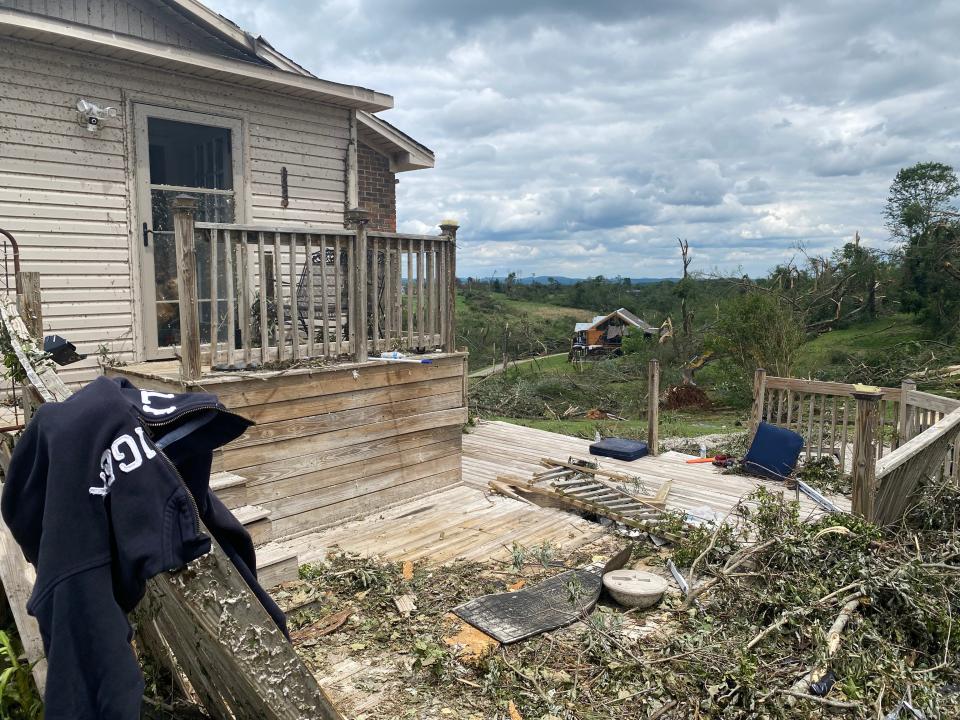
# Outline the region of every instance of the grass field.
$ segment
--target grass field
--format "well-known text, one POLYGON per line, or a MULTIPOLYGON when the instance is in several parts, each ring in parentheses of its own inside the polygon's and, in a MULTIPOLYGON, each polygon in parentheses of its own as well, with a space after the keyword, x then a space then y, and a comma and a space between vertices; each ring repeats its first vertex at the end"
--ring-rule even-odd
MULTIPOLYGON (((733 433, 743 431, 747 415, 731 411, 707 410, 709 411, 685 412, 661 411, 659 434, 661 438, 672 437, 693 437, 712 434, 733 433)), ((647 436, 647 423, 643 420, 616 421, 529 419, 505 418, 488 418, 500 420, 524 426, 577 437, 592 439, 598 431, 605 437, 616 437, 645 440, 647 436)))
POLYGON ((508 372, 515 372, 522 375, 534 375, 544 373, 562 373, 577 372, 577 364, 568 362, 566 354, 536 359, 509 368, 508 372))
POLYGON ((808 342, 800 350, 796 361, 795 375, 802 376, 815 375, 830 367, 848 364, 847 357, 863 357, 867 354, 892 348, 902 343, 920 339, 924 334, 911 315, 900 314, 882 318, 846 329, 827 332, 808 342))

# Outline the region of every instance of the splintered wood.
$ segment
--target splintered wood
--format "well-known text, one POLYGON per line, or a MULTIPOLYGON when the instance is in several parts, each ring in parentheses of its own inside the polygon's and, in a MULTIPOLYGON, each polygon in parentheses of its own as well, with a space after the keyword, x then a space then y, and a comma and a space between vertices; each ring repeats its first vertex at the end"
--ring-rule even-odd
POLYGON ((672 481, 665 482, 654 496, 639 496, 643 485, 639 477, 599 468, 588 461, 571 459, 567 462, 544 457, 541 463, 547 470, 534 473, 530 482, 513 476, 498 476, 497 481, 490 481, 490 487, 500 494, 533 503, 584 511, 613 520, 629 527, 650 532, 674 541, 680 538, 676 534, 665 529, 664 509, 672 481), (537 485, 547 482, 549 486, 537 485), (628 490, 633 485, 634 493, 628 490))

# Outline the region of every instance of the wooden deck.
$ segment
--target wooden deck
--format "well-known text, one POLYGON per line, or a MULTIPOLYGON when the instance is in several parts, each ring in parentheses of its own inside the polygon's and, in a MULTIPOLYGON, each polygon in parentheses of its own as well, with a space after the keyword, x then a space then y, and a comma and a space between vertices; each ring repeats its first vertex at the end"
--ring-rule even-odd
POLYGON ((574 548, 602 534, 600 525, 563 511, 536 507, 464 485, 443 490, 343 525, 288 540, 271 543, 269 548, 296 553, 301 563, 319 562, 333 548, 370 557, 376 556, 388 560, 426 560, 433 565, 454 561, 485 561, 492 558, 508 559, 513 543, 528 547, 548 542, 560 548, 574 548))
MULTIPOLYGON (((590 441, 502 422, 482 421, 463 438, 463 479, 466 484, 483 489, 499 475, 513 475, 529 480, 532 473, 544 469, 539 463, 543 457, 565 460, 569 457, 590 458, 589 449, 590 441)), ((625 462, 602 458, 601 467, 638 475, 649 493, 653 495, 668 479, 673 481, 666 508, 696 513, 700 509, 726 514, 746 495, 760 486, 779 492, 784 489, 782 484, 734 474, 724 474, 710 464, 687 465, 686 461, 690 456, 669 451, 657 457, 645 457, 633 462, 625 462)), ((816 513, 820 508, 802 494, 799 499, 802 513, 816 513)), ((831 501, 842 510, 849 510, 849 500, 831 496, 831 501)))
MULTIPOLYGON (((332 528, 269 544, 271 550, 297 553, 301 563, 321 561, 332 548, 392 560, 425 560, 436 565, 456 560, 479 561, 508 558, 513 543, 528 547, 547 542, 568 550, 594 539, 602 532, 601 526, 564 511, 533 506, 490 493, 488 482, 500 475, 515 475, 528 480, 544 456, 565 460, 570 456, 589 458, 588 441, 501 422, 483 422, 463 436, 463 484, 428 495, 332 528)), ((688 456, 670 451, 658 457, 647 457, 631 463, 603 459, 601 467, 638 474, 647 490, 652 494, 667 480, 673 481, 666 507, 704 516, 725 515, 746 495, 762 485, 773 491, 784 491, 781 484, 738 475, 722 474, 711 465, 687 465, 688 456)), ((812 516, 821 510, 804 496, 800 496, 801 511, 812 516)), ((850 508, 848 499, 832 497, 833 502, 844 510, 850 508)))

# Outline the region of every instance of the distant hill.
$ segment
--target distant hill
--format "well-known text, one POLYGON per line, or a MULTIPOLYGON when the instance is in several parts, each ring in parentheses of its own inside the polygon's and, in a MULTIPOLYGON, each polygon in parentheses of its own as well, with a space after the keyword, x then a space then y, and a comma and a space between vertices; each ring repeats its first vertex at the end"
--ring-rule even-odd
MULTIPOLYGON (((574 278, 562 276, 544 275, 538 275, 536 276, 530 276, 517 279, 517 283, 525 285, 531 285, 535 282, 541 284, 547 284, 553 279, 561 285, 573 285, 586 279, 587 278, 574 278)), ((630 282, 635 285, 650 284, 665 281, 673 282, 677 280, 676 278, 630 278, 630 282)), ((497 278, 491 276, 477 279, 483 282, 490 282, 497 278)), ((502 282, 505 277, 498 277, 502 282)), ((617 278, 607 278, 612 281, 617 278)))

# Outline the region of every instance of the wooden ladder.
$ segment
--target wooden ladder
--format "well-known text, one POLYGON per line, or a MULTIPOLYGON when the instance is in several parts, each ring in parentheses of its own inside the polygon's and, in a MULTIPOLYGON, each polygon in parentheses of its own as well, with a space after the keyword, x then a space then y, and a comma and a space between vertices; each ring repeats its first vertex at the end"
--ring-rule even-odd
MULTIPOLYGON (((209 714, 217 720, 338 720, 342 719, 313 676, 229 560, 215 539, 210 552, 178 572, 162 573, 148 582, 146 595, 135 613, 139 642, 146 650, 184 676, 209 714)), ((47 674, 37 621, 26 613, 25 606, 35 579, 34 569, 26 561, 5 524, 0 519, 0 572, 27 656, 42 694, 47 674)), ((21 365, 37 402, 60 402, 71 396, 71 391, 51 367, 36 367, 31 358, 38 356, 38 342, 32 338, 12 297, 0 297, 1 324, 21 365)), ((10 453, 0 453, 0 463, 6 471, 10 453)))

